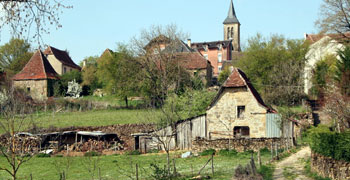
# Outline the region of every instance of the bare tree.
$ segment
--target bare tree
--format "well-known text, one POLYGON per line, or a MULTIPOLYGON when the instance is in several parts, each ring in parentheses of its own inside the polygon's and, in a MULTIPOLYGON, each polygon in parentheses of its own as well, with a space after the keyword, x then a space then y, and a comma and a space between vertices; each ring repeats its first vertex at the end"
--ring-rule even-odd
POLYGON ((177 92, 182 90, 182 89, 190 79, 189 73, 183 68, 178 60, 177 53, 182 50, 177 49, 186 35, 177 29, 177 25, 170 25, 165 27, 159 26, 153 26, 148 30, 142 31, 140 37, 135 37, 132 39, 132 43, 135 55, 139 57, 137 61, 140 65, 141 69, 140 69, 143 79, 145 97, 149 97, 152 105, 158 107, 162 106, 166 97, 169 93, 169 91, 173 91, 177 92))
POLYGON ((320 11, 320 16, 317 22, 316 21, 316 26, 320 27, 321 32, 331 32, 342 33, 349 32, 350 30, 350 0, 323 0, 324 4, 321 6, 320 11))
POLYGON ((26 145, 29 139, 23 138, 18 137, 17 133, 24 129, 27 129, 30 125, 31 117, 30 115, 32 112, 31 102, 26 102, 23 95, 20 91, 10 88, 3 92, 4 96, 0 103, 0 129, 5 133, 3 136, 4 141, 0 145, 1 154, 5 157, 7 164, 0 166, 0 170, 7 172, 11 176, 13 180, 17 179, 17 173, 21 166, 31 158, 31 154, 26 145))
POLYGON ((56 29, 61 28, 60 20, 59 15, 62 13, 63 9, 68 9, 73 7, 69 6, 63 4, 63 0, 0 0, 0 8, 1 12, 0 21, 0 31, 6 27, 10 28, 11 33, 15 36, 24 37, 30 37, 37 40, 39 44, 42 40, 42 35, 50 33, 48 26, 49 25, 55 26, 56 29), (31 33, 31 30, 34 30, 34 33, 31 33))
POLYGON ((350 129, 350 97, 342 95, 340 90, 334 86, 332 86, 336 88, 329 88, 331 89, 327 92, 326 99, 327 104, 326 102, 324 109, 327 114, 334 120, 333 124, 337 130, 338 132, 342 132, 346 130, 350 129))

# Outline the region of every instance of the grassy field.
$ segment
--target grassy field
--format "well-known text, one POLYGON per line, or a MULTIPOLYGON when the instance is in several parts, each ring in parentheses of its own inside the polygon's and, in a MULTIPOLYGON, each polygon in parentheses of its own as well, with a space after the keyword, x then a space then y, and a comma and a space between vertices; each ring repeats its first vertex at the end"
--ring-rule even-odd
MULTIPOLYGON (((81 112, 64 112, 58 113, 46 112, 39 112, 34 114, 28 118, 25 122, 25 127, 22 128, 23 130, 32 128, 32 123, 41 128, 56 127, 62 128, 60 127, 83 126, 104 126, 118 124, 128 124, 147 123, 151 123, 157 121, 161 113, 155 110, 138 110, 120 109, 118 110, 101 110, 81 112)), ((0 129, 0 133, 4 133, 1 127, 0 129)))
MULTIPOLYGON (((55 157, 43 158, 35 157, 21 167, 19 171, 19 175, 20 179, 29 179, 31 173, 34 180, 59 179, 59 172, 65 171, 67 175, 68 179, 99 179, 99 168, 100 170, 100 176, 105 180, 118 180, 131 179, 127 176, 135 176, 135 164, 139 164, 139 175, 140 179, 151 179, 152 171, 150 164, 155 163, 163 168, 167 157, 163 154, 147 154, 145 155, 116 155, 92 157, 55 157), (69 167, 66 166, 70 163, 69 167)), ((213 179, 221 180, 230 179, 234 173, 235 167, 239 164, 245 165, 249 162, 250 154, 248 153, 240 153, 235 156, 214 156, 214 167, 215 175, 213 179)), ((203 167, 210 157, 208 156, 201 156, 184 159, 176 158, 176 170, 185 178, 181 179, 189 179, 192 175, 197 175, 198 171, 203 167)), ((202 175, 211 175, 210 164, 203 170, 202 175)), ((9 179, 9 176, 4 172, 0 172, 0 179, 9 179)), ((269 154, 262 153, 262 157, 263 163, 269 159, 269 154)), ((4 158, 0 158, 0 165, 3 166, 6 162, 4 158)), ((179 154, 174 154, 171 156, 179 156, 179 154)))
MULTIPOLYGON (((94 96, 85 96, 80 99, 85 100, 98 102, 102 102, 107 103, 111 106, 114 107, 125 107, 125 101, 119 100, 121 99, 115 96, 109 95, 107 95, 102 97, 94 96)), ((128 104, 131 107, 135 107, 143 103, 143 101, 137 100, 130 100, 129 99, 128 104)))
POLYGON ((105 110, 95 111, 79 112, 57 113, 56 114, 52 113, 43 113, 35 115, 35 122, 41 127, 46 127, 53 126, 58 127, 81 126, 103 126, 117 124, 128 124, 147 123, 151 123, 156 121, 161 114, 159 111, 149 110, 134 110, 122 109, 120 110, 105 110))

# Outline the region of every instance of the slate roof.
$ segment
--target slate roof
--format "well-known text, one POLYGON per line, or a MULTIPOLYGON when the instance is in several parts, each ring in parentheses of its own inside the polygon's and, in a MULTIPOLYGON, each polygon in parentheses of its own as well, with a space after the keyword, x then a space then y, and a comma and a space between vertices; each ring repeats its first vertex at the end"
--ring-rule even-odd
POLYGON ((236 16, 235 10, 234 8, 233 1, 231 0, 230 6, 229 8, 228 15, 224 22, 222 23, 225 24, 232 24, 236 23, 240 24, 236 16))
POLYGON ((45 55, 53 55, 63 64, 72 68, 79 70, 81 70, 81 67, 74 63, 74 62, 66 51, 63 51, 53 47, 49 46, 44 52, 45 55))
POLYGON ((265 108, 268 112, 275 112, 274 110, 266 105, 260 95, 257 91, 253 86, 248 78, 245 73, 241 70, 237 68, 234 68, 231 74, 222 86, 221 86, 219 91, 217 95, 209 107, 210 108, 216 103, 224 89, 227 88, 234 88, 247 87, 247 88, 253 95, 259 104, 265 108))
POLYGON ((34 54, 29 61, 21 71, 12 78, 14 80, 30 80, 49 79, 59 79, 59 77, 43 53, 39 50, 34 53, 34 54))
POLYGON ((194 52, 194 50, 181 40, 176 40, 176 42, 170 45, 166 46, 164 50, 163 51, 163 52, 168 53, 174 52, 178 53, 189 52, 194 52))
POLYGON ((205 46, 208 46, 208 50, 209 49, 219 48, 220 45, 222 45, 222 48, 226 48, 232 44, 232 40, 223 40, 225 41, 220 41, 204 42, 192 43, 191 46, 191 48, 199 50, 203 50, 205 46))
POLYGON ((305 34, 305 39, 311 43, 312 44, 322 39, 322 38, 327 36, 339 42, 343 42, 345 41, 349 42, 350 38, 350 32, 346 32, 348 33, 340 34, 342 33, 332 34, 305 34))

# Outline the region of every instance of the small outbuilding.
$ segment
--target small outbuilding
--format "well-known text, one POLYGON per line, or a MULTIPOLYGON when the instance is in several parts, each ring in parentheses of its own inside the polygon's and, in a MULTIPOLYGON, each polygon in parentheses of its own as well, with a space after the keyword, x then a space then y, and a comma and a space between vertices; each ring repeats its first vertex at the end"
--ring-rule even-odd
POLYGON ((33 99, 38 100, 44 100, 53 95, 53 83, 60 78, 49 62, 43 53, 39 50, 37 50, 22 70, 12 78, 14 87, 20 88, 26 91, 33 99))

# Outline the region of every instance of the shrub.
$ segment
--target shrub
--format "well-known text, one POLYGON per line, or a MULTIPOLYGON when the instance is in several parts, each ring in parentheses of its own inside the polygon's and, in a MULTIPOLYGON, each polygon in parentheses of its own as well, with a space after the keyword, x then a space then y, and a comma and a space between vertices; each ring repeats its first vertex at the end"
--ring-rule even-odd
POLYGON ((235 156, 239 153, 234 149, 231 150, 227 149, 223 149, 219 151, 218 154, 222 156, 229 156, 230 157, 235 156))
POLYGON ((100 156, 100 153, 93 151, 89 152, 87 152, 83 155, 86 157, 99 156, 100 156))
POLYGON ((141 154, 140 151, 136 150, 132 150, 134 151, 130 151, 126 152, 126 155, 140 155, 141 154))
POLYGON ((200 153, 200 156, 206 156, 211 155, 216 153, 217 152, 213 149, 206 149, 208 150, 204 150, 204 151, 200 153))
POLYGON ((273 178, 274 166, 270 164, 271 165, 260 165, 262 166, 258 169, 258 173, 263 176, 263 179, 266 180, 272 180, 273 178))
POLYGON ((159 150, 157 149, 152 149, 148 151, 146 152, 148 153, 159 153, 159 150))
POLYGON ((43 158, 52 157, 48 154, 42 153, 40 153, 36 155, 36 157, 43 158))
POLYGON ((330 130, 330 129, 324 126, 322 126, 315 128, 311 128, 308 132, 308 142, 313 152, 320 154, 324 156, 330 157, 336 160, 343 160, 349 162, 350 162, 350 132, 339 133, 331 131, 330 130))

